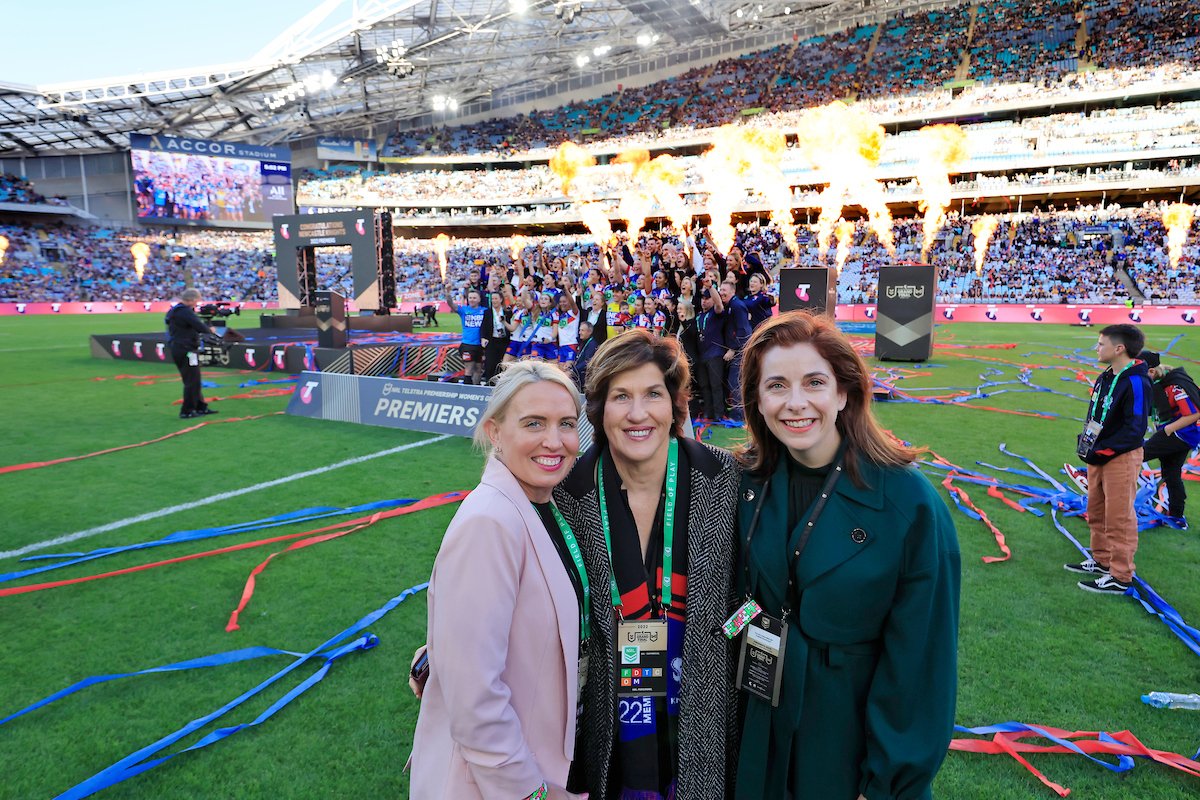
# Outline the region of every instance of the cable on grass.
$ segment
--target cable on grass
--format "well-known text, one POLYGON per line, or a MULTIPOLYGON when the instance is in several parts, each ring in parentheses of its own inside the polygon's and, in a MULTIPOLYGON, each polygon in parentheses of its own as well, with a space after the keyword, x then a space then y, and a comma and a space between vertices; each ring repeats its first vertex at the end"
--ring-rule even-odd
POLYGON ((154 439, 115 447, 82 455, 66 457, 52 460, 5 466, 0 466, 0 474, 16 472, 47 467, 59 464, 72 462, 154 444, 212 425, 254 420, 276 415, 282 415, 284 411, 277 411, 264 414, 242 417, 235 417, 216 420, 208 420, 154 439))

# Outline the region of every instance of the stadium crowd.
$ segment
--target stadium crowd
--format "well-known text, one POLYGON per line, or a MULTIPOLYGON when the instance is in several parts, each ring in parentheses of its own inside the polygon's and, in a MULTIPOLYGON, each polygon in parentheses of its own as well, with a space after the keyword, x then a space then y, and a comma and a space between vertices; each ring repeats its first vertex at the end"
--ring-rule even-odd
POLYGON ((481 124, 394 132, 384 145, 383 156, 538 153, 568 139, 604 142, 613 138, 670 143, 696 136, 699 129, 727 123, 779 126, 798 110, 842 98, 856 98, 876 114, 910 114, 1090 91, 1104 91, 1199 78, 1196 55, 1200 48, 1200 12, 1190 0, 1155 0, 1134 4, 1105 0, 999 0, 973 7, 966 3, 943 10, 909 12, 878 25, 869 24, 733 58, 642 87, 632 87, 595 99, 481 124), (1079 72, 1082 66, 1099 67, 1099 72, 1079 72), (958 80, 955 90, 943 86, 958 80))
MULTIPOLYGON (((1190 303, 1198 300, 1192 276, 1200 259, 1200 218, 1193 225, 1179 267, 1169 265, 1159 206, 1129 208, 1083 206, 1070 210, 1048 209, 1002 215, 980 275, 976 275, 971 224, 977 217, 953 213, 930 251, 929 262, 941 270, 938 298, 944 302, 1121 302, 1130 296, 1120 276, 1126 273, 1148 303, 1190 303)), ((276 296, 271 234, 209 231, 182 233, 175 237, 153 231, 59 225, 3 225, 0 233, 10 241, 0 275, 0 302, 36 302, 87 300, 162 300, 174 297, 189 281, 226 300, 272 300, 276 296), (151 245, 151 255, 140 282, 135 274, 130 247, 137 240, 151 245)), ((921 221, 900 219, 893 224, 897 255, 888 254, 862 222, 857 224, 850 253, 840 276, 839 303, 873 302, 877 268, 882 264, 920 260, 921 221)), ((815 235, 801 225, 799 257, 782 252, 776 230, 750 222, 738 225, 738 244, 744 253, 753 255, 769 275, 786 265, 832 265, 833 253, 819 254, 815 235)), ((406 304, 441 296, 442 288, 433 247, 428 240, 396 238, 395 245, 397 292, 406 304)), ((452 240, 448 256, 448 277, 459 285, 480 270, 507 268, 515 243, 510 237, 452 240)), ((551 261, 559 259, 579 275, 599 261, 599 250, 587 236, 561 235, 528 239, 551 261)), ((318 276, 322 285, 352 295, 348 253, 333 248, 318 250, 318 276)), ((643 232, 641 239, 671 252, 687 250, 686 244, 668 233, 643 232)), ((708 241, 706 230, 699 230, 698 240, 708 241)))
MULTIPOLYGON (((1054 114, 1015 121, 990 122, 963 126, 972 160, 967 169, 1003 171, 1027 158, 1097 155, 1107 153, 1123 164, 1129 152, 1193 151, 1200 132, 1200 101, 1186 101, 1161 105, 1054 114)), ((471 215, 498 215, 505 206, 561 203, 561 186, 546 165, 538 164, 523 169, 463 170, 434 169, 385 173, 344 169, 333 171, 309 170, 301 174, 297 194, 300 204, 386 204, 409 208, 429 204, 426 211, 407 216, 435 217, 449 215, 439 207, 471 207, 471 215)), ((893 172, 917 167, 916 131, 886 137, 880 166, 893 172)), ((617 197, 627 184, 628 169, 618 164, 590 168, 586 175, 595 197, 617 197)), ((784 166, 794 187, 817 180, 793 146, 785 153, 784 166)), ((678 162, 685 167, 683 191, 704 189, 699 157, 681 157, 678 162)), ((1065 182, 1052 167, 1047 173, 1055 184, 1065 182)), ((1021 181, 1010 181, 1016 189, 1021 181)))

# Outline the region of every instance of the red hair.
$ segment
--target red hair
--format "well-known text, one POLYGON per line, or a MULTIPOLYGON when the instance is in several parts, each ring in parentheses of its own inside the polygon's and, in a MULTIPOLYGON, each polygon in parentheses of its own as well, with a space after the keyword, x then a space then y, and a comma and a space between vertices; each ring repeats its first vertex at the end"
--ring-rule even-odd
POLYGON ((847 472, 858 485, 863 486, 861 460, 883 466, 900 466, 910 464, 926 452, 924 448, 907 447, 897 442, 882 429, 870 408, 872 382, 869 367, 829 317, 812 315, 805 311, 792 311, 775 316, 756 329, 743 350, 741 379, 743 407, 746 413, 747 443, 735 454, 749 471, 760 476, 772 473, 784 452, 784 447, 772 434, 758 409, 763 360, 772 348, 811 344, 831 367, 839 391, 846 395, 846 406, 837 416, 836 427, 845 444, 844 462, 847 472))

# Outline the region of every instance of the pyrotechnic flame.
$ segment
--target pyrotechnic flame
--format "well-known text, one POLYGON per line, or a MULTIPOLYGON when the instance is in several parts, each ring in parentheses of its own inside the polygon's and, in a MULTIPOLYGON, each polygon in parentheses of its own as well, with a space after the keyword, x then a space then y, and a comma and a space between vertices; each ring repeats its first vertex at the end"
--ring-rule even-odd
POLYGON ((1163 212, 1163 223, 1167 230, 1168 255, 1172 268, 1178 268, 1186 238, 1194 218, 1194 208, 1190 205, 1178 203, 1170 206, 1163 212))
POLYGON ((605 247, 612 243, 614 236, 607 213, 600 204, 593 202, 580 203, 578 207, 582 220, 599 247, 605 247))
POLYGON ((635 229, 640 231, 644 218, 649 211, 651 198, 661 207, 681 236, 686 234, 692 218, 678 191, 684 180, 684 168, 670 155, 661 155, 650 161, 647 149, 634 148, 618 155, 612 163, 629 165, 630 169, 629 179, 636 187, 622 194, 619 216, 627 222, 632 242, 635 229))
POLYGON ((578 180, 581 171, 595 165, 596 159, 573 142, 563 142, 549 162, 550 169, 561 181, 563 191, 578 207, 582 220, 597 243, 602 247, 610 243, 613 238, 611 226, 606 212, 599 204, 592 202, 588 194, 580 189, 578 180))
POLYGON ((885 132, 867 112, 836 101, 828 105, 812 109, 800 118, 797 148, 809 165, 818 171, 829 185, 821 194, 818 202, 822 209, 815 228, 818 235, 819 256, 824 259, 844 205, 859 205, 867 210, 869 227, 883 246, 894 256, 895 252, 891 213, 887 206, 882 184, 875 180, 872 173, 879 163, 885 132))
POLYGON ((443 232, 438 234, 434 239, 434 248, 436 252, 439 264, 442 282, 445 282, 447 278, 447 267, 448 269, 447 257, 450 241, 450 237, 443 232))
POLYGON ((566 141, 561 144, 553 157, 549 160, 549 166, 553 173, 561 180, 563 194, 573 199, 577 196, 573 192, 576 180, 581 170, 596 165, 596 159, 576 144, 566 141))
POLYGON ((945 210, 949 206, 951 190, 949 174, 957 170, 969 157, 966 135, 959 126, 953 124, 926 126, 918 132, 921 148, 917 171, 917 179, 923 194, 918 207, 924 212, 922 261, 927 261, 930 248, 937 233, 945 223, 945 210))
POLYGON ((838 221, 835 229, 837 242, 836 259, 836 273, 839 275, 849 256, 856 225, 852 223, 843 219, 838 221))
POLYGON ((713 147, 702 155, 701 166, 709 196, 707 207, 710 218, 709 229, 717 249, 727 254, 734 243, 734 230, 731 224, 732 215, 739 201, 744 198, 744 188, 749 182, 763 194, 771 210, 773 221, 794 253, 798 250, 791 208, 791 190, 782 171, 782 158, 787 145, 784 135, 778 131, 736 127, 725 124, 713 134, 713 147))
POLYGON ((997 229, 1000 221, 994 217, 986 215, 979 218, 972 223, 971 229, 974 239, 974 257, 977 276, 982 276, 984 263, 991 238, 997 229))
MULTIPOLYGON (((150 248, 145 242, 136 242, 129 248, 134 260, 134 268, 138 281, 141 282, 143 278, 145 268, 150 256, 150 248)), ((7 241, 5 241, 5 248, 7 245, 7 241)))
POLYGON ((7 237, 0 235, 0 264, 3 264, 6 257, 6 253, 9 246, 9 241, 7 237))
POLYGON ((520 234, 513 234, 511 238, 510 252, 512 260, 515 262, 520 260, 523 251, 528 241, 527 237, 520 234))
POLYGON ((684 182, 685 169, 674 157, 664 154, 653 159, 637 170, 637 175, 646 189, 670 219, 680 236, 685 236, 691 223, 691 215, 678 191, 684 182))

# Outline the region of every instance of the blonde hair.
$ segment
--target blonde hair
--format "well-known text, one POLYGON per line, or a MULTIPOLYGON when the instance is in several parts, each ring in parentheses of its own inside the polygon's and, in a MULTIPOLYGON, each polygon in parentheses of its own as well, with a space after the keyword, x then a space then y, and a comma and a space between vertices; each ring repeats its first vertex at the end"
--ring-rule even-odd
POLYGON ((688 320, 695 319, 696 316, 695 307, 692 302, 681 300, 678 304, 677 308, 682 311, 683 311, 682 318, 688 320))
POLYGON ((556 366, 542 361, 530 359, 513 362, 502 366, 502 370, 495 380, 489 402, 475 429, 473 443, 488 456, 492 456, 493 446, 485 431, 485 423, 490 420, 503 421, 515 396, 527 386, 543 382, 555 383, 566 389, 574 404, 577 416, 581 411, 581 404, 577 388, 568 376, 556 366))

